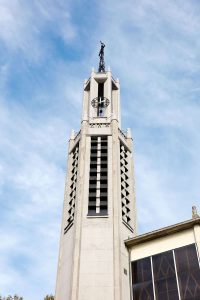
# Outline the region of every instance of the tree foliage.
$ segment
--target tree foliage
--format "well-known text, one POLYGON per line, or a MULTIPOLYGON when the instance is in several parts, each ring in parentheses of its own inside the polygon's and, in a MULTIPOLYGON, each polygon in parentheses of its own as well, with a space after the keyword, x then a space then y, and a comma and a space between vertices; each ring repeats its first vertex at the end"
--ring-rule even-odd
MULTIPOLYGON (((54 296, 52 295, 45 295, 47 296, 43 299, 46 300, 54 300, 54 296)), ((1 299, 0 298, 0 300, 1 300, 1 299)))
POLYGON ((0 300, 23 300, 23 298, 18 296, 18 295, 15 294, 14 296, 8 295, 10 296, 4 297, 0 296, 0 300))
MULTIPOLYGON (((0 294, 0 300, 23 300, 23 297, 19 297, 19 296, 15 294, 14 296, 8 295, 10 296, 4 297, 3 298, 0 294)), ((52 295, 46 295, 44 299, 45 300, 54 300, 54 296, 52 295)))

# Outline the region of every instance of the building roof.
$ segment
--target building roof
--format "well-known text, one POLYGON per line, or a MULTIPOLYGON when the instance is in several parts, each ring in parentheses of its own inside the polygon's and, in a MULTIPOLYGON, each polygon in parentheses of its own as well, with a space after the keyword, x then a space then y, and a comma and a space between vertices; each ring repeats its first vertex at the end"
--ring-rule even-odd
POLYGON ((192 228, 195 225, 200 225, 200 217, 198 217, 193 219, 192 219, 179 223, 169 226, 153 231, 143 234, 127 240, 125 240, 125 244, 127 247, 131 247, 138 244, 155 239, 163 237, 167 235, 173 234, 184 230, 192 228))

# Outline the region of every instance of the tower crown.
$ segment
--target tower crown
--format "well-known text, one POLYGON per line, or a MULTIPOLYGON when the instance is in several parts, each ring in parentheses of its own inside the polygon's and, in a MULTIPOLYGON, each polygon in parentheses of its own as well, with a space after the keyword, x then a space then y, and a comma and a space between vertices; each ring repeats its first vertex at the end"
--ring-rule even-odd
POLYGON ((105 44, 101 42, 101 47, 99 53, 99 67, 97 73, 93 68, 90 78, 86 80, 84 85, 83 108, 82 121, 86 121, 90 124, 105 123, 110 123, 115 118, 118 122, 120 128, 120 87, 119 80, 115 80, 112 76, 110 69, 106 71, 105 68, 104 56, 104 52, 105 44))
POLYGON ((119 81, 113 78, 110 70, 104 72, 95 72, 95 70, 92 70, 91 77, 85 82, 84 87, 83 106, 83 110, 82 121, 87 121, 90 123, 110 123, 112 119, 116 119, 119 123, 120 128, 120 86, 119 81))

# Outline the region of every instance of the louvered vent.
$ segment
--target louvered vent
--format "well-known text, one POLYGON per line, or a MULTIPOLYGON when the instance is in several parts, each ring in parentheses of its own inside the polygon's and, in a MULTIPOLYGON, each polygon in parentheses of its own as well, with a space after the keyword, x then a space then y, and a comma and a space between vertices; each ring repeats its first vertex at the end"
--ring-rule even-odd
POLYGON ((122 213, 122 218, 125 223, 129 225, 131 220, 130 217, 130 203, 129 180, 130 180, 129 176, 129 172, 128 159, 129 152, 121 142, 120 144, 120 162, 121 182, 121 193, 122 213))
POLYGON ((77 145, 71 154, 72 155, 71 174, 70 179, 70 183, 69 200, 67 214, 67 224, 64 230, 64 233, 66 233, 71 226, 72 226, 74 222, 75 208, 76 194, 77 182, 78 164, 79 149, 79 145, 77 145))
POLYGON ((89 190, 88 215, 106 215, 108 210, 107 197, 107 136, 103 136, 99 137, 95 136, 92 136, 91 139, 90 165, 89 190))

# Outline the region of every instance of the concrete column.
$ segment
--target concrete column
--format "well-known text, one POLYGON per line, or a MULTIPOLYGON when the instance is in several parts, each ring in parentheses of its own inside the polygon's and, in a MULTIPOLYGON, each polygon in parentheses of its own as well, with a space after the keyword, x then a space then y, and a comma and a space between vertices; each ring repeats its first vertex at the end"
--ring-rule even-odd
POLYGON ((194 232, 194 236, 197 248, 199 263, 200 261, 200 225, 196 224, 198 225, 194 225, 194 230, 193 228, 194 232))
POLYGON ((120 177, 119 154, 119 146, 118 127, 118 123, 116 120, 112 120, 111 127, 112 125, 112 152, 113 160, 112 165, 113 183, 113 187, 112 185, 113 191, 112 197, 113 199, 113 248, 114 254, 113 252, 114 258, 114 300, 118 300, 122 299, 121 294, 121 260, 120 253, 121 243, 120 229, 121 215, 120 184, 120 180, 119 175, 120 177))
POLYGON ((86 152, 85 154, 86 144, 86 137, 88 125, 89 124, 85 121, 82 122, 81 131, 81 140, 79 150, 79 165, 78 180, 77 197, 77 201, 75 219, 75 229, 74 248, 73 263, 72 284, 72 292, 71 299, 69 300, 78 300, 79 286, 79 281, 80 263, 81 241, 82 228, 83 214, 83 202, 82 200, 84 192, 84 182, 85 162, 85 158, 86 152))

